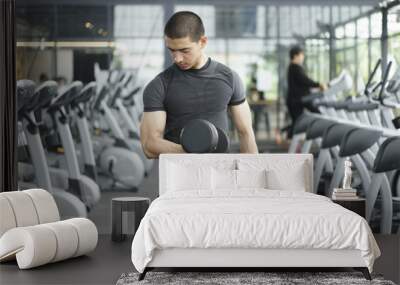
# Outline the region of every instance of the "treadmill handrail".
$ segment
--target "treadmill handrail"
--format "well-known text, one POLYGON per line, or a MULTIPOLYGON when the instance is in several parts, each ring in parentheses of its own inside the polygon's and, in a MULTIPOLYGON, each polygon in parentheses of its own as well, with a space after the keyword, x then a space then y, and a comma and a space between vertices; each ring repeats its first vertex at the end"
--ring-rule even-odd
POLYGON ((387 137, 396 136, 400 136, 400 130, 391 129, 383 127, 373 126, 375 125, 369 125, 357 122, 351 120, 347 120, 337 117, 332 117, 315 113, 307 113, 308 115, 318 119, 321 119, 330 120, 338 123, 345 124, 357 127, 362 128, 378 131, 382 131, 382 136, 387 137))
POLYGON ((365 111, 374 110, 379 108, 379 104, 377 103, 371 102, 365 101, 367 102, 349 102, 349 103, 346 107, 347 110, 352 111, 365 111))
POLYGON ((381 59, 378 59, 378 60, 373 70, 373 71, 368 78, 367 84, 365 85, 364 94, 365 96, 369 96, 370 94, 370 92, 368 92, 369 85, 371 84, 372 80, 374 77, 381 63, 381 59))
POLYGON ((390 70, 392 65, 392 61, 390 61, 387 66, 386 68, 382 82, 382 84, 378 98, 381 103, 382 105, 383 103, 383 97, 385 86, 387 82, 389 75, 390 70))

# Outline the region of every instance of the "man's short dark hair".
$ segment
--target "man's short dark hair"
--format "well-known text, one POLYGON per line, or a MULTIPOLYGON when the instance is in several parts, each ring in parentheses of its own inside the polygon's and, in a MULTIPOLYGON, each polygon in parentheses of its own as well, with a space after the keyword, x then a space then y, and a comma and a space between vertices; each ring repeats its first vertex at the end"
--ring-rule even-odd
POLYGON ((164 33, 168 38, 175 39, 189 37, 192 41, 196 42, 200 40, 201 36, 205 33, 203 24, 201 18, 196 14, 192 12, 188 11, 182 11, 174 14, 168 21, 165 26, 164 33))
POLYGON ((296 56, 300 54, 300 53, 304 53, 304 51, 302 47, 296 45, 291 48, 289 53, 291 61, 295 56, 296 56))

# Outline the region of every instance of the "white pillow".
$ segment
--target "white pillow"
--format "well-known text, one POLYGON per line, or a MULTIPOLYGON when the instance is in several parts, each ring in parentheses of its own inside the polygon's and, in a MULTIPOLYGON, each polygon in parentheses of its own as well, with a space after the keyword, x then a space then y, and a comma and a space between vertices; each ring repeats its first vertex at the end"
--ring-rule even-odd
POLYGON ((218 169, 214 168, 212 169, 213 177, 213 189, 217 191, 220 190, 227 190, 232 191, 237 189, 237 187, 236 170, 226 169, 218 169))
POLYGON ((197 190, 201 189, 210 190, 212 189, 212 172, 211 167, 203 166, 189 166, 173 163, 168 163, 168 171, 167 184, 166 188, 170 191, 176 191, 197 190))
POLYGON ((307 171, 309 171, 309 164, 304 161, 298 161, 283 159, 279 159, 278 157, 275 159, 270 159, 266 160, 258 159, 239 159, 237 165, 240 170, 252 170, 266 169, 267 188, 273 190, 305 191, 309 188, 310 181, 308 181, 307 171))
POLYGON ((266 171, 267 170, 264 169, 260 170, 236 170, 237 187, 240 189, 241 188, 267 188, 268 183, 267 182, 267 178, 266 171))
POLYGON ((301 167, 296 167, 291 170, 291 179, 288 179, 286 171, 282 171, 274 169, 270 169, 266 171, 268 184, 268 189, 277 190, 299 191, 306 192, 306 183, 304 169, 301 167))

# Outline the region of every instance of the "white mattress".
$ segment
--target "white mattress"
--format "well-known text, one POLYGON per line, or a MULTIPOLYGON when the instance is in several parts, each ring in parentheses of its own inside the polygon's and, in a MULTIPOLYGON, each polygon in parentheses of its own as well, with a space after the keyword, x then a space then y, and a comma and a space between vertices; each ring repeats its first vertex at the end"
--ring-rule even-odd
POLYGON ((366 265, 371 272, 374 260, 381 254, 367 222, 360 216, 332 202, 328 198, 310 193, 294 191, 284 191, 260 189, 248 189, 232 192, 228 196, 225 191, 220 197, 210 196, 199 196, 196 191, 173 192, 164 194, 154 201, 143 219, 134 238, 132 246, 132 262, 138 271, 142 273, 147 264, 152 260, 155 249, 180 248, 227 248, 312 249, 359 250, 366 265))

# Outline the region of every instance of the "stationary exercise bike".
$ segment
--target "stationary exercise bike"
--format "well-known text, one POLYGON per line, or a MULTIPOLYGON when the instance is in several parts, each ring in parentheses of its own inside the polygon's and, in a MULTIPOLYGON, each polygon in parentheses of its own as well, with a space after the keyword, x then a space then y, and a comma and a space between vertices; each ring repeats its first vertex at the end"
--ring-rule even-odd
POLYGON ((27 141, 29 152, 30 162, 33 166, 34 177, 28 180, 23 172, 25 168, 19 169, 19 176, 22 181, 19 181, 19 188, 26 189, 40 187, 50 192, 54 198, 60 212, 61 218, 82 217, 87 217, 86 205, 75 195, 69 192, 67 188, 62 189, 54 186, 51 181, 50 176, 50 172, 39 132, 39 124, 37 123, 35 114, 44 106, 48 105, 53 98, 57 93, 57 83, 49 81, 35 89, 35 83, 29 80, 20 80, 17 83, 18 121, 23 125, 23 133, 27 141))

